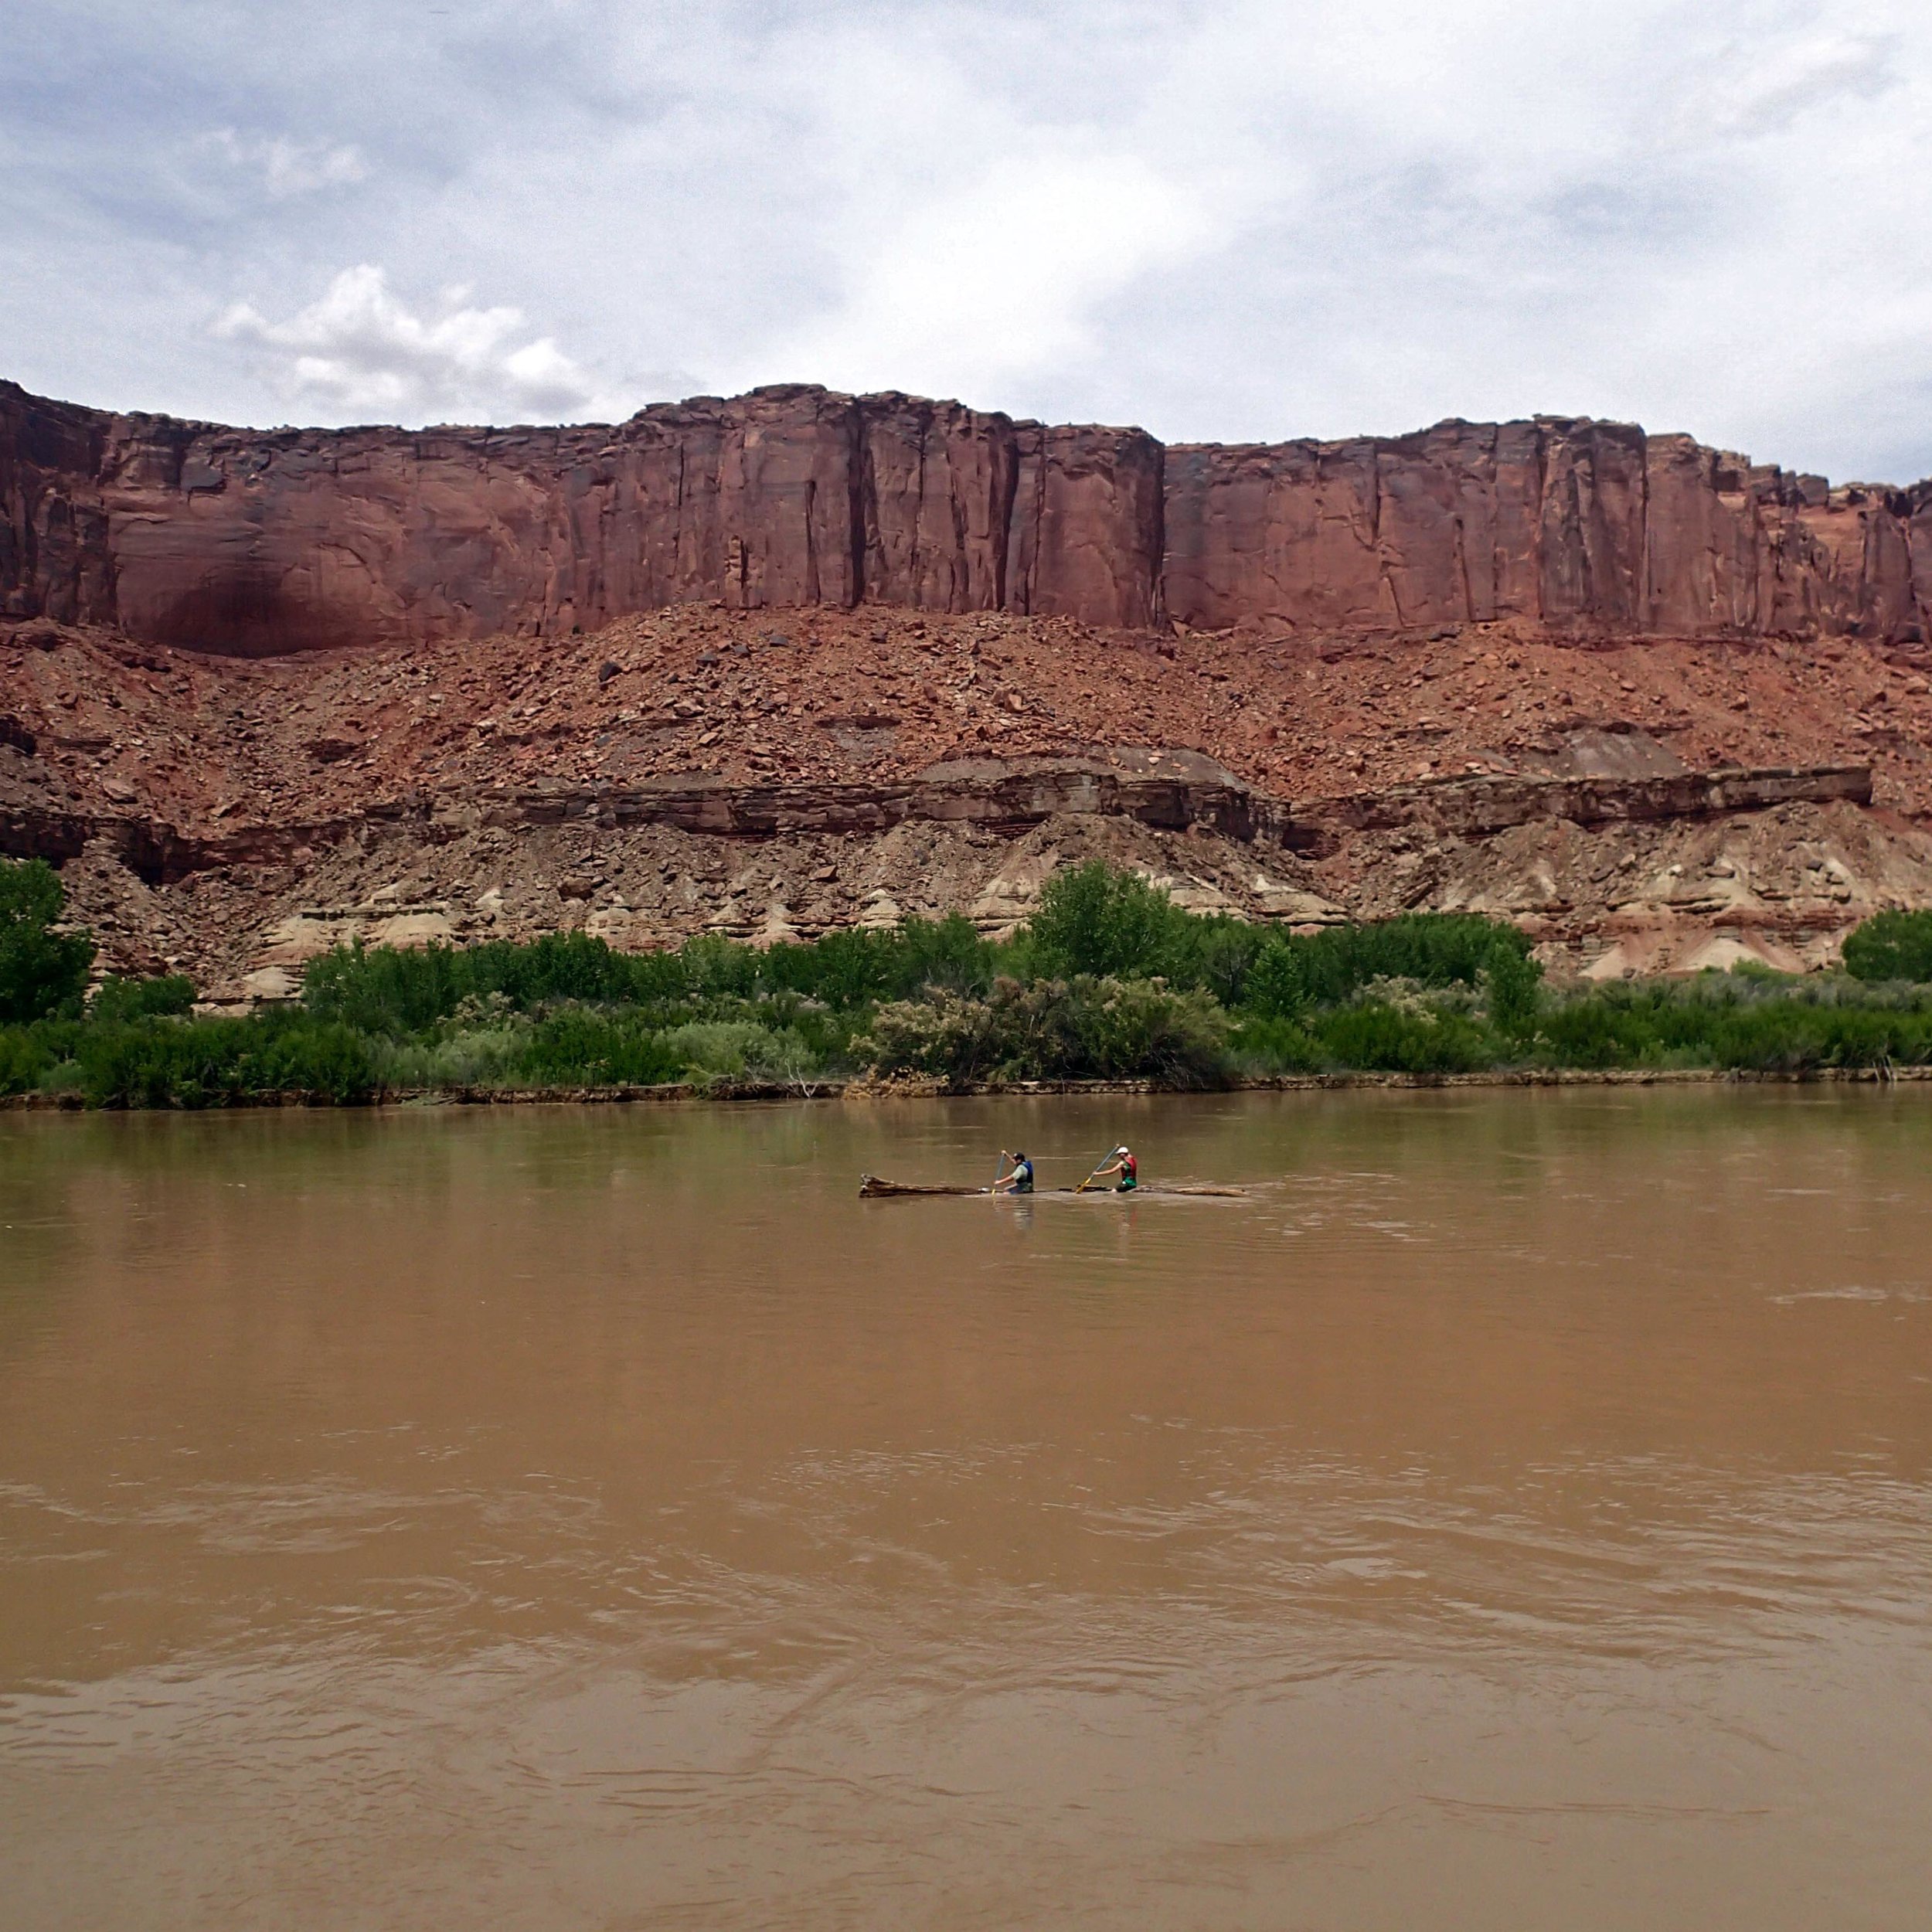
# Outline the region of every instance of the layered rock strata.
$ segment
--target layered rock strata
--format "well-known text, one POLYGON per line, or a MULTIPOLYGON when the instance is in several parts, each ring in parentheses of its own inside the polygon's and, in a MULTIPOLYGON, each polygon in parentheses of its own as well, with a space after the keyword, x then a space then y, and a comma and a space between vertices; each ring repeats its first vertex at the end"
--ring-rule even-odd
POLYGON ((1932 689, 1913 653, 1845 641, 1559 641, 1515 619, 1432 636, 1292 641, 1236 633, 1129 636, 1070 620, 822 607, 787 617, 702 606, 626 619, 581 639, 457 638, 243 662, 32 619, 0 625, 0 851, 53 858, 114 970, 188 969, 213 993, 287 992, 315 948, 345 937, 396 944, 583 929, 639 947, 706 930, 765 940, 957 910, 994 931, 1026 917, 1053 865, 1095 855, 1162 877, 1187 904, 1298 924, 1413 907, 1494 910, 1533 930, 1553 963, 1608 970, 1722 963, 1735 945, 1774 965, 1821 964, 1860 917, 1932 899, 1932 689))
POLYGON ((707 600, 736 607, 878 604, 939 611, 1080 614, 1111 626, 1146 627, 1159 617, 1160 447, 1138 430, 1044 426, 894 395, 854 398, 798 386, 648 409, 617 427, 247 431, 49 403, 0 384, 0 612, 114 627, 138 639, 242 655, 460 637, 570 634, 638 611, 707 600))
POLYGON ((104 625, 141 640, 240 655, 495 635, 559 636, 680 603, 1057 614, 1112 628, 1260 627, 1277 633, 1355 634, 1518 619, 1560 635, 1856 635, 1909 646, 1932 634, 1932 488, 1842 488, 1633 426, 1553 417, 1491 426, 1451 422, 1404 438, 1164 447, 1138 430, 1040 424, 894 394, 852 397, 801 385, 649 408, 614 427, 253 431, 52 403, 0 383, 0 614, 104 625))
POLYGON ((1668 817, 1622 816, 1587 824, 1550 815, 1484 836, 1412 821, 1380 831, 1335 827, 1333 849, 1315 853, 1236 838, 1201 824, 1182 832, 1097 812, 1056 812, 1032 825, 910 818, 884 831, 801 825, 752 839, 651 821, 608 825, 546 796, 410 808, 337 827, 326 844, 287 855, 278 827, 248 827, 226 837, 219 863, 170 883, 143 879, 114 848, 121 825, 101 825, 63 868, 73 915, 97 934, 116 970, 186 969, 215 999, 288 997, 312 958, 340 943, 408 946, 581 930, 633 951, 706 932, 763 943, 958 911, 995 933, 1029 916, 1045 880, 1060 866, 1096 857, 1140 870, 1191 909, 1304 927, 1412 909, 1481 911, 1520 923, 1559 971, 1693 970, 1748 957, 1791 971, 1830 963, 1845 930, 1882 905, 1932 899, 1932 837, 1838 798, 1668 817))
POLYGON ((1870 805, 1872 773, 1862 766, 1737 770, 1631 779, 1481 777, 1414 785, 1323 801, 1291 801, 1254 791, 1231 775, 1147 778, 1084 760, 1037 760, 864 784, 738 785, 711 780, 625 787, 549 787, 475 797, 404 799, 327 821, 247 824, 198 835, 143 815, 0 807, 0 855, 65 862, 98 845, 149 885, 172 885, 198 873, 237 866, 287 865, 298 853, 401 835, 433 843, 482 828, 505 831, 587 824, 603 832, 648 826, 740 842, 825 836, 872 838, 909 824, 957 825, 1015 836, 1059 817, 1121 819, 1164 832, 1208 833, 1234 842, 1326 856, 1350 833, 1405 828, 1475 838, 1541 820, 1581 825, 1718 817, 1796 804, 1870 805))
POLYGON ((1932 487, 1832 489, 1821 477, 1795 475, 1673 435, 1649 436, 1637 427, 1559 418, 1495 425, 1448 422, 1406 438, 1247 447, 1176 446, 1165 451, 1165 600, 1177 618, 1213 629, 1253 622, 1347 632, 1526 618, 1554 631, 1679 636, 1855 634, 1922 642, 1932 587, 1932 487))

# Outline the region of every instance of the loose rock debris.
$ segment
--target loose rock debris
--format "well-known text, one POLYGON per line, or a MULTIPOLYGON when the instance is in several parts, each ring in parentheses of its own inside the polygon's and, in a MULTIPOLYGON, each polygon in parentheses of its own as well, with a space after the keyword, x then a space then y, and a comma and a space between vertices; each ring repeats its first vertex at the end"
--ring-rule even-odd
POLYGON ((1931 685, 1910 655, 1844 641, 1563 641, 1505 623, 1383 638, 1104 631, 1063 619, 826 609, 745 612, 686 605, 565 640, 507 638, 237 662, 46 622, 0 628, 0 841, 62 861, 74 906, 119 971, 182 968, 227 998, 286 996, 315 953, 349 937, 393 944, 583 929, 641 948, 708 930, 760 941, 958 910, 995 932, 1023 919, 1056 865, 1093 855, 1142 869, 1190 906, 1303 925, 1414 907, 1485 910, 1519 920, 1556 964, 1602 975, 1758 960, 1791 969, 1828 962, 1849 926, 1882 905, 1932 903, 1931 685), (1070 770, 1180 788, 1171 825, 1105 810, 1052 810, 1011 823, 927 818, 856 827, 823 804, 919 784, 985 788, 1070 770), (1579 824, 1564 781, 1596 780, 1599 792, 1739 766, 1796 771, 1793 797, 1759 808, 1579 824), (631 801, 669 791, 782 801, 762 835, 638 821, 631 801), (1199 802, 1212 794, 1277 801, 1334 834, 1296 844, 1236 834, 1199 802), (1468 828, 1468 811, 1431 806, 1488 784, 1550 806, 1500 828, 1468 828), (1828 774, 1845 766, 1870 768, 1869 806, 1828 774), (1402 824, 1378 801, 1421 797, 1402 824))

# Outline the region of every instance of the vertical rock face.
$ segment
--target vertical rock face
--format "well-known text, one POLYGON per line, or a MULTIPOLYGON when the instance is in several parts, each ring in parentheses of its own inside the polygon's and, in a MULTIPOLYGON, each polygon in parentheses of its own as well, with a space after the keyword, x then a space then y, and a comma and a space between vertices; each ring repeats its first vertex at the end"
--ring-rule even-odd
POLYGON ((1144 627, 1160 616, 1161 447, 1140 431, 1043 427, 901 396, 854 398, 801 386, 653 408, 614 428, 254 432, 73 409, 0 386, 0 611, 115 624, 151 641, 250 655, 373 641, 594 628, 621 614, 699 599, 743 607, 872 602, 951 611, 1008 608, 1144 627))
POLYGON ((1074 615, 1089 623, 1134 628, 1159 621, 1165 614, 1161 573, 1164 545, 1163 453, 1160 446, 1138 430, 1020 425, 1016 501, 1009 528, 1007 607, 1024 614, 1074 615))
POLYGON ((1586 420, 1540 419, 1495 426, 1451 422, 1404 439, 1267 446, 1175 446, 1167 450, 1165 600, 1175 617, 1205 628, 1247 623, 1342 630, 1523 618, 1557 629, 1701 636, 1741 632, 1923 638, 1932 576, 1932 491, 1840 490, 1672 436, 1586 420))
POLYGON ((858 528, 862 546, 859 576, 865 597, 880 604, 957 612, 1002 609, 1006 600, 1008 533, 1015 496, 1019 450, 1013 426, 1002 417, 981 414, 960 406, 893 395, 868 399, 861 412, 858 528))
POLYGON ((1842 489, 1634 427, 1551 417, 1492 426, 1451 422, 1402 439, 1163 448, 1140 430, 1036 424, 893 393, 855 398, 800 385, 654 407, 614 427, 249 431, 51 403, 0 383, 0 614, 111 624, 145 639, 242 655, 502 632, 553 634, 679 602, 716 599, 738 608, 821 604, 1070 615, 1098 626, 1265 626, 1342 632, 1519 617, 1556 630, 1687 635, 1844 633, 1923 641, 1932 610, 1932 490, 1842 489))
POLYGON ((106 418, 93 411, 33 399, 11 384, 0 384, 0 614, 46 616, 63 621, 92 621, 114 607, 114 594, 107 524, 90 482, 100 470, 106 418))

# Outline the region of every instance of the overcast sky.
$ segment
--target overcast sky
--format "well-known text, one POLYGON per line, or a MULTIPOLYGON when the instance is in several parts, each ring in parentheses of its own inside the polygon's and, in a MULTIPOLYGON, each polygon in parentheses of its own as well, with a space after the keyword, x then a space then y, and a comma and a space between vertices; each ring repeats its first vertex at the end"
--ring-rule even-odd
POLYGON ((618 417, 650 401, 789 379, 937 394, 1045 419, 1138 423, 1173 440, 1400 432, 1440 419, 1561 413, 1637 420, 1838 478, 1906 480, 1932 471, 1932 12, 1926 0, 8 0, 0 141, 0 374, 70 400, 257 423, 618 417))

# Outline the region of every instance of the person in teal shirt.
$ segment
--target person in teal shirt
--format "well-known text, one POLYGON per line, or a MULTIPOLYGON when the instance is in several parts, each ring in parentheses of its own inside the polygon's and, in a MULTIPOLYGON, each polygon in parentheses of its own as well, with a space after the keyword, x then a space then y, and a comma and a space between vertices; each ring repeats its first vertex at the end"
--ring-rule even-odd
POLYGON ((1029 1158, 1022 1152, 1009 1154, 1002 1149, 1002 1159, 1012 1161, 1012 1169, 994 1183, 994 1191, 1030 1194, 1035 1191, 1034 1169, 1029 1158))

